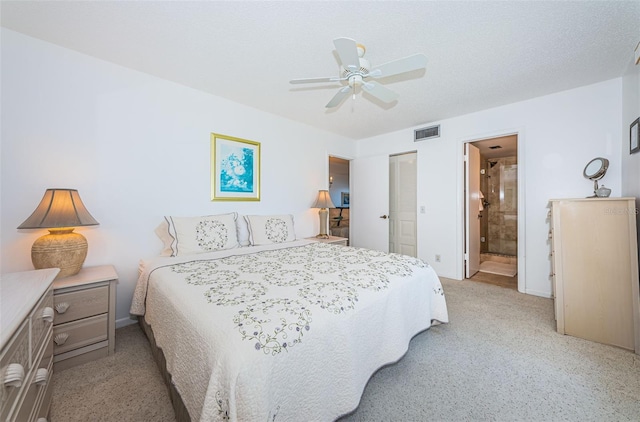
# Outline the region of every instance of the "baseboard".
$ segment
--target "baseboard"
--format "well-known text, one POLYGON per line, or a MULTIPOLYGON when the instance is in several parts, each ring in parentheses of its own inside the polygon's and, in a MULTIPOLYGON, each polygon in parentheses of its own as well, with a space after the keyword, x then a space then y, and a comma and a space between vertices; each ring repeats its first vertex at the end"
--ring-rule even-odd
POLYGON ((548 292, 539 291, 535 290, 528 289, 524 292, 527 294, 541 297, 546 298, 553 298, 553 296, 548 292))
POLYGON ((127 318, 120 318, 122 319, 117 319, 115 322, 115 327, 116 329, 124 327, 129 325, 136 324, 138 323, 137 319, 127 318))

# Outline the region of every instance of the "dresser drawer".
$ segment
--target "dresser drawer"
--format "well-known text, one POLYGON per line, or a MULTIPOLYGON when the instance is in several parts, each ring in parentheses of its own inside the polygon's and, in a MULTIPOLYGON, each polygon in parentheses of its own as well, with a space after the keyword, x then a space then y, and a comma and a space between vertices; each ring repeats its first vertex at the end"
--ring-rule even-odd
POLYGON ((57 355, 82 347, 107 340, 108 326, 108 314, 104 314, 55 326, 53 335, 54 339, 54 354, 57 355))
POLYGON ((36 307, 31 315, 31 334, 32 354, 36 354, 40 349, 45 338, 49 332, 53 324, 54 313, 53 312, 53 289, 49 288, 38 305, 36 307))
POLYGON ((108 312, 109 308, 109 286, 102 286, 93 288, 86 289, 65 293, 56 294, 54 298, 55 315, 54 324, 57 325, 108 312))
POLYGON ((0 416, 2 420, 6 420, 20 393, 26 388, 25 384, 30 371, 29 360, 29 330, 28 319, 19 328, 8 345, 4 350, 0 358, 0 416), (17 386, 6 386, 7 376, 7 370, 9 366, 14 364, 21 365, 23 373, 22 382, 16 382, 17 386))
POLYGON ((53 362, 52 361, 51 348, 47 348, 43 356, 41 357, 37 367, 33 370, 29 379, 28 385, 24 386, 28 389, 21 403, 20 408, 17 412, 15 419, 17 421, 23 421, 34 420, 39 413, 42 402, 51 387, 53 362))

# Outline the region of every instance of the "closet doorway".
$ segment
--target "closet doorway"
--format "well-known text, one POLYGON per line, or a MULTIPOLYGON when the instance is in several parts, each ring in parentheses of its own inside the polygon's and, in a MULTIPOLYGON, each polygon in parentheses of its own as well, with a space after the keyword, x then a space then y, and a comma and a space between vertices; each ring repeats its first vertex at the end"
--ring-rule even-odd
POLYGON ((518 170, 518 138, 516 134, 471 142, 465 144, 465 278, 495 284, 514 289, 518 288, 518 170))
MULTIPOLYGON (((329 193, 335 208, 329 209, 329 235, 350 239, 350 162, 349 160, 333 156, 329 156, 329 193)), ((349 239, 346 243, 349 244, 349 239)))

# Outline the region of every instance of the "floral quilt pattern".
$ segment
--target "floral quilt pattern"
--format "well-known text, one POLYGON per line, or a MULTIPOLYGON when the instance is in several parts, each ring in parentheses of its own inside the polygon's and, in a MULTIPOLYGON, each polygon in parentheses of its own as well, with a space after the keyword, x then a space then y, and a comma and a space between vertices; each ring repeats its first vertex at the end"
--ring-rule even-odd
POLYGON ((305 337, 313 334, 314 316, 320 313, 341 314, 351 312, 358 306, 359 297, 365 292, 379 292, 389 288, 390 283, 399 282, 410 277, 417 268, 428 267, 427 263, 415 258, 396 254, 388 254, 372 250, 327 244, 318 242, 298 247, 262 251, 252 254, 231 256, 219 259, 194 261, 171 265, 171 271, 182 275, 184 282, 190 285, 205 286, 204 297, 211 306, 234 307, 232 323, 243 340, 251 342, 257 352, 273 355, 285 352, 303 342, 305 337))

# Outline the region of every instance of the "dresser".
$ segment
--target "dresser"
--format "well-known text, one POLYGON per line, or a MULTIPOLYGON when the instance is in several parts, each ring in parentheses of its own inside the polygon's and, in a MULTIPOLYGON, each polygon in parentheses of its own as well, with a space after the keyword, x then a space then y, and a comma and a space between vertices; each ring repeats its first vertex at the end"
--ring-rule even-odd
POLYGON ((52 391, 53 319, 53 297, 52 282, 60 270, 56 268, 4 274, 0 277, 0 378, 2 382, 0 393, 0 421, 45 421, 49 411, 52 391))
POLYGON ((78 274, 56 280, 53 284, 54 293, 53 297, 55 314, 53 332, 53 343, 54 363, 56 371, 62 370, 96 359, 113 354, 115 350, 115 312, 117 273, 112 265, 91 267, 84 267, 78 274))
POLYGON ((557 327, 557 332, 631 350, 640 355, 640 303, 635 198, 586 198, 582 199, 551 199, 551 247, 552 276, 557 327))

